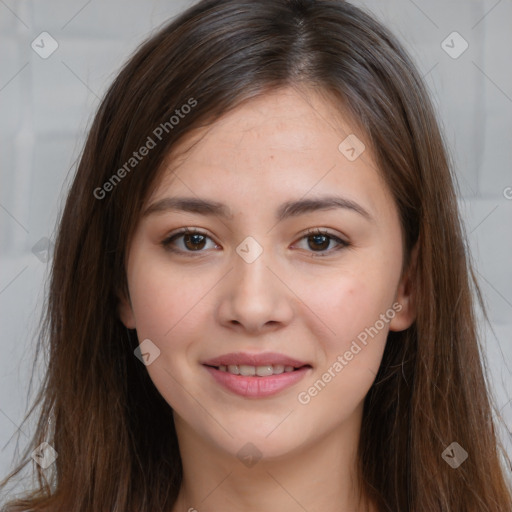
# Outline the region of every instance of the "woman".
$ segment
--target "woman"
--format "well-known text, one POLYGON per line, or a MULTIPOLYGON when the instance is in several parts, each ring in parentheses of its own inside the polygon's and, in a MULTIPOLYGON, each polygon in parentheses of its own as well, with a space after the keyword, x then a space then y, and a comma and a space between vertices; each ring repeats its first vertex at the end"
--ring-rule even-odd
POLYGON ((429 98, 414 66, 394 37, 368 14, 343 1, 206 0, 196 4, 142 45, 114 81, 96 115, 61 219, 53 265, 47 317, 41 337, 49 348, 49 371, 39 398, 40 418, 32 449, 40 484, 37 491, 6 506, 5 510, 98 511, 330 510, 415 512, 512 511, 511 495, 504 478, 480 356, 472 299, 473 275, 466 253, 446 152, 429 98))

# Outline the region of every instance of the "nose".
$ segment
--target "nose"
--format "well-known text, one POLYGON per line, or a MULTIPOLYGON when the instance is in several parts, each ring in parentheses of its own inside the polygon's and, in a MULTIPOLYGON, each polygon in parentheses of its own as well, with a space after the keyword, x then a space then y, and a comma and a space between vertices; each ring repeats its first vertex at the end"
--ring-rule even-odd
POLYGON ((247 260, 235 253, 233 255, 233 264, 232 269, 226 277, 220 289, 221 298, 217 312, 219 322, 223 325, 232 329, 235 328, 248 333, 255 334, 271 331, 284 327, 290 323, 294 313, 294 295, 279 272, 277 263, 268 257, 269 251, 264 250, 254 261, 247 260))

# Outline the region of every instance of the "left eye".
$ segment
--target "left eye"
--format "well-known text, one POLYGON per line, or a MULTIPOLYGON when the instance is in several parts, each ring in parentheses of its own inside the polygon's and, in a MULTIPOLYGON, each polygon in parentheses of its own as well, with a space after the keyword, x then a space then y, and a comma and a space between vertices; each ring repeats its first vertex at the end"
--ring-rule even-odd
POLYGON ((316 229, 308 232, 301 240, 306 240, 309 248, 313 249, 312 253, 321 253, 319 254, 312 254, 312 256, 323 256, 328 255, 322 253, 329 253, 347 247, 349 244, 335 235, 330 234, 326 231, 316 229), (336 246, 332 249, 327 251, 327 249, 334 240, 336 246))
MULTIPOLYGON (((217 246, 206 233, 200 231, 187 229, 174 234, 163 240, 162 246, 170 251, 186 253, 197 252, 204 252, 203 249, 207 248, 207 240, 212 241, 214 246, 217 246), (177 248, 176 245, 182 245, 177 248)), ((333 235, 319 229, 310 231, 299 240, 307 240, 308 247, 314 253, 328 253, 348 246, 348 243, 333 235), (336 248, 327 250, 333 241, 337 244, 336 248)), ((313 256, 324 256, 324 254, 313 254, 313 256)))

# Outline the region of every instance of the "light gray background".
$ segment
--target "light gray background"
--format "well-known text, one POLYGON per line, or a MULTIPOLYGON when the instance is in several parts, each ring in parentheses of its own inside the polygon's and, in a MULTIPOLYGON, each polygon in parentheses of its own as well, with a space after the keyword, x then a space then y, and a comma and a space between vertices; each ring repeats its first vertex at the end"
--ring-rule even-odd
MULTIPOLYGON (((4 476, 11 465, 18 434, 21 448, 31 433, 30 424, 18 430, 27 405, 28 386, 34 352, 34 338, 43 298, 43 286, 48 264, 31 250, 40 239, 54 238, 54 225, 83 143, 86 131, 102 96, 122 63, 152 31, 192 2, 184 0, 71 0, 0 0, 0 240, 0 312, 1 316, 0 361, 0 476, 4 476), (44 30, 58 42, 58 50, 44 60, 30 46, 44 30)), ((473 256, 489 310, 491 325, 482 324, 489 364, 489 376, 498 406, 507 416, 508 429, 512 430, 512 188, 512 0, 389 0, 353 2, 367 6, 398 35, 415 60, 431 91, 453 155, 460 188, 459 195, 473 256), (446 53, 441 43, 455 30, 469 43, 468 49, 456 59, 446 53)), ((511 435, 503 428, 500 433, 512 454, 511 435)), ((446 41, 455 51, 461 48, 459 39, 446 41)))

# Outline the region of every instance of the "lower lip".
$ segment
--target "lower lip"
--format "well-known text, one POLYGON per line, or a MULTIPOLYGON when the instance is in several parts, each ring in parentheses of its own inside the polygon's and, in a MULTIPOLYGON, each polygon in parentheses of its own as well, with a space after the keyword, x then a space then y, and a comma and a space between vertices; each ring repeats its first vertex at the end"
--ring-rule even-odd
POLYGON ((273 375, 264 377, 235 375, 228 372, 221 371, 213 367, 204 365, 216 381, 227 389, 240 396, 251 398, 261 398, 274 395, 296 383, 303 378, 311 367, 305 367, 289 372, 284 372, 278 375, 273 375))

